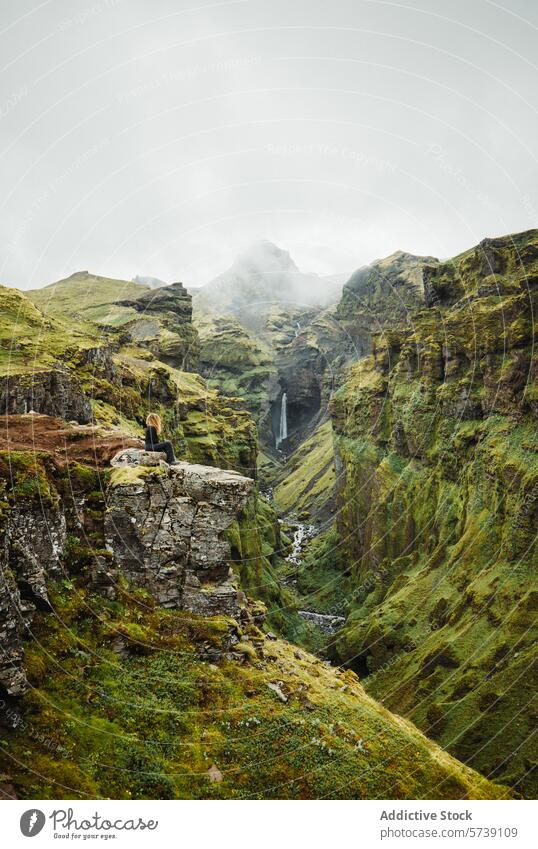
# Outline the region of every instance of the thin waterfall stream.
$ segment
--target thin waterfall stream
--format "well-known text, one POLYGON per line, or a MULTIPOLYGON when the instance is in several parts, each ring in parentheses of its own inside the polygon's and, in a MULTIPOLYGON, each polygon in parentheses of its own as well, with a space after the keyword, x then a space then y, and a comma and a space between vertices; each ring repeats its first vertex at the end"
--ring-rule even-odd
POLYGON ((288 438, 287 406, 287 394, 288 393, 284 392, 281 399, 281 407, 280 414, 279 431, 278 436, 276 440, 276 447, 278 448, 283 441, 288 438))

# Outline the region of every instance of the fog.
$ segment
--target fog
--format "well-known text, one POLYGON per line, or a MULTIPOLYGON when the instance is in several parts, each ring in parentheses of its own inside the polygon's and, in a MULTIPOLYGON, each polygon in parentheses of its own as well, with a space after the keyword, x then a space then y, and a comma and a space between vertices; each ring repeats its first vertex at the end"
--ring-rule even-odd
POLYGON ((122 0, 60 0, 45 2, 3 1, 0 14, 1 61, 0 142, 2 153, 0 282, 25 289, 44 285, 80 269, 127 279, 140 275, 198 286, 220 274, 248 244, 267 238, 289 252, 301 270, 323 275, 347 271, 399 249, 446 257, 490 236, 537 226, 535 142, 537 83, 533 49, 537 28, 537 5, 531 0, 513 0, 505 6, 484 0, 446 2, 416 0, 410 5, 379 0, 234 0, 230 2, 122 0))

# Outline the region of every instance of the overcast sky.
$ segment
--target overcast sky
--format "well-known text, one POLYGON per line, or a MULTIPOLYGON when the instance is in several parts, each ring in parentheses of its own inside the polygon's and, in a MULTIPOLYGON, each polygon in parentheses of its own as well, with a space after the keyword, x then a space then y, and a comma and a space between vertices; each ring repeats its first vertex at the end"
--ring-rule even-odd
POLYGON ((538 226, 536 150, 538 83, 535 63, 538 5, 534 0, 411 0, 407 3, 376 0, 59 0, 2 0, 0 7, 0 137, 2 180, 0 191, 0 282, 22 288, 41 286, 81 269, 128 279, 138 273, 199 286, 223 270, 251 242, 267 237, 289 251, 302 270, 325 274, 346 271, 398 249, 447 257, 488 236, 538 226))

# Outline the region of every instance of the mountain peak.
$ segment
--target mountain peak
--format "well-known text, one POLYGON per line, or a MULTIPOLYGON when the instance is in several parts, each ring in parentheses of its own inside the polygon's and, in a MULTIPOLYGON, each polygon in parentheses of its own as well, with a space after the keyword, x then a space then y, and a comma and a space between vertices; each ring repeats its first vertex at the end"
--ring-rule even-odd
POLYGON ((233 271, 241 270, 256 273, 297 272, 300 271, 287 250, 284 250, 269 240, 264 239, 254 243, 237 256, 232 266, 233 271))

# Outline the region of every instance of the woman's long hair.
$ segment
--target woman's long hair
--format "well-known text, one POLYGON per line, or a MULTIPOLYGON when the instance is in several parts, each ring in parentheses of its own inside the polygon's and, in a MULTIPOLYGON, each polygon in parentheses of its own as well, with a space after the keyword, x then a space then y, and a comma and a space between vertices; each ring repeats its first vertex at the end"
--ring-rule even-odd
POLYGON ((160 415, 153 413, 149 413, 146 419, 146 425, 149 427, 155 427, 158 435, 160 435, 162 429, 162 425, 160 415))

